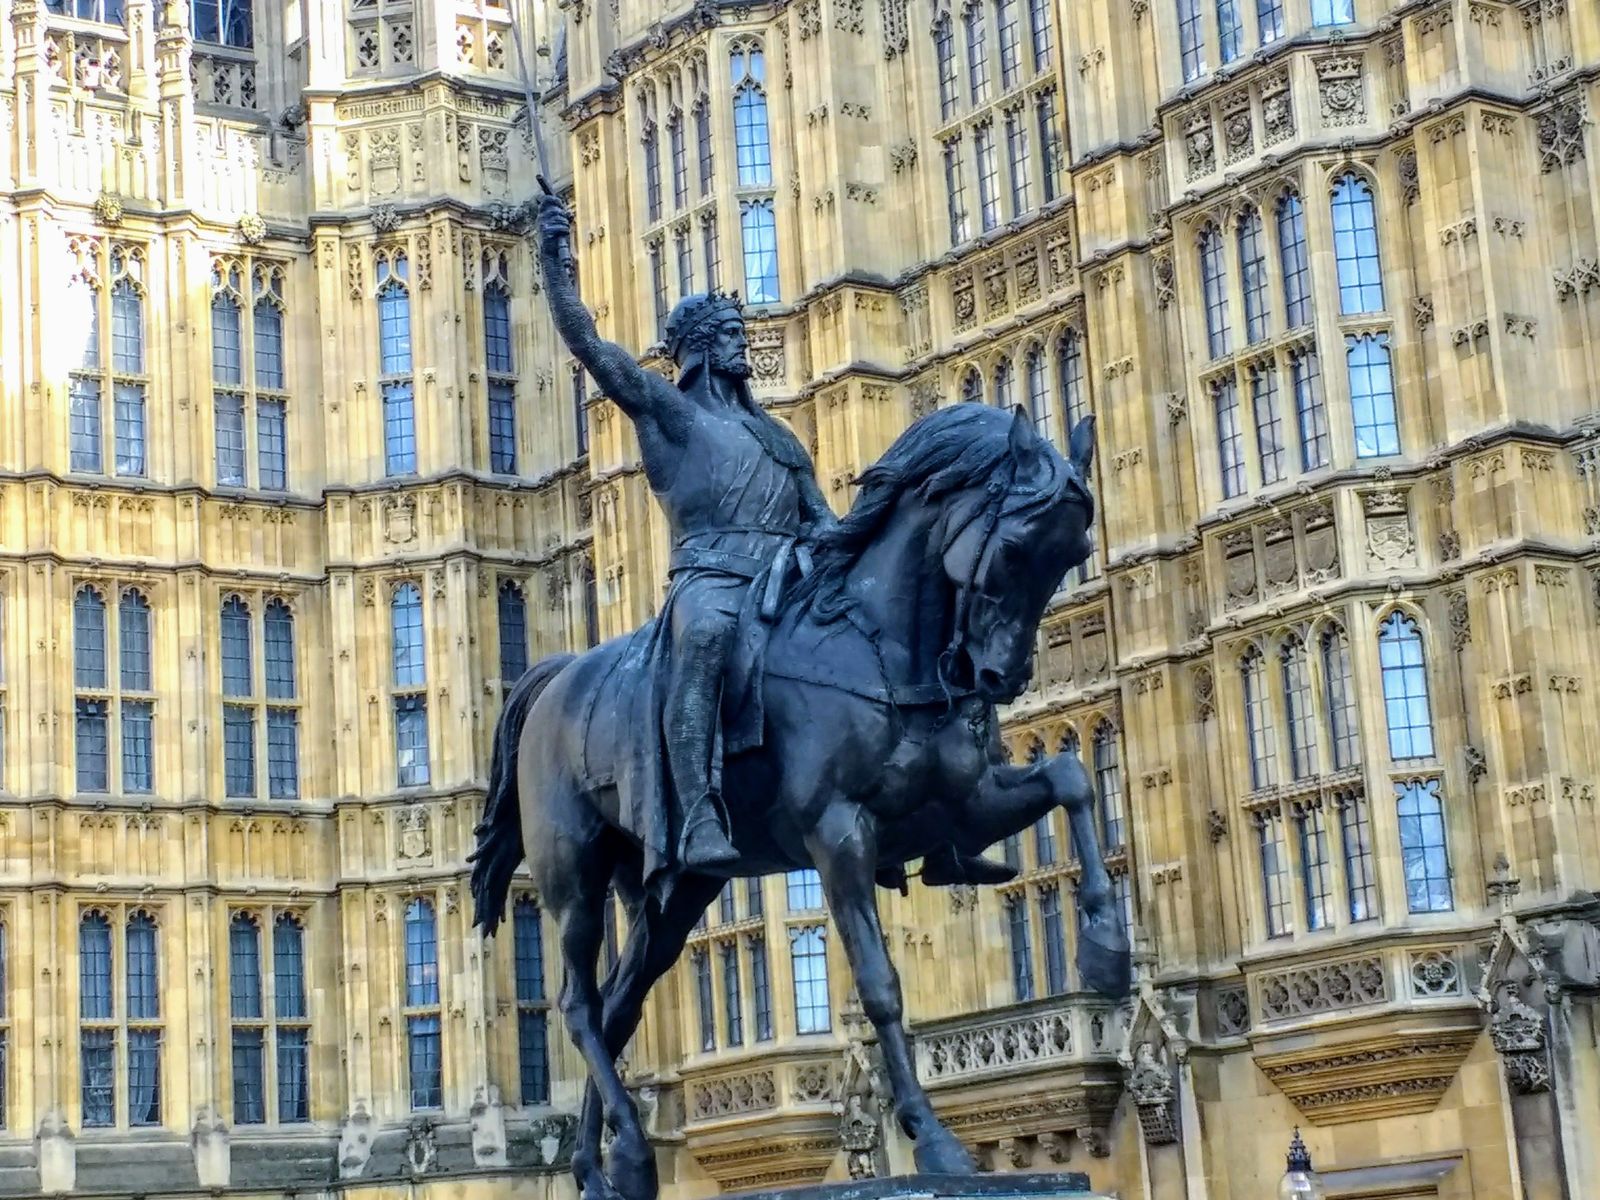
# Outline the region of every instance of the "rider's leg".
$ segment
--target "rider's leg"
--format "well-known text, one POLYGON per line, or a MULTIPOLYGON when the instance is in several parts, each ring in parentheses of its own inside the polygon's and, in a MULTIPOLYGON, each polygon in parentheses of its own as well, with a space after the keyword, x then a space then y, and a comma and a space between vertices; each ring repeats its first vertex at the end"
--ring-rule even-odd
POLYGON ((737 619, 719 612, 698 614, 674 630, 673 665, 664 718, 669 768, 682 819, 680 863, 688 867, 708 867, 729 863, 738 856, 724 828, 720 802, 713 784, 713 756, 720 719, 722 677, 734 643, 737 619))

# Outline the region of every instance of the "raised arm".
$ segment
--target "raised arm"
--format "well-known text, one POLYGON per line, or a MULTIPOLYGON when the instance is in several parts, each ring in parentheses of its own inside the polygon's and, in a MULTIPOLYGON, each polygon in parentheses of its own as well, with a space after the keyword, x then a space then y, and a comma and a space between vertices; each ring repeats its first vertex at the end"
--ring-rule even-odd
POLYGON ((642 369, 627 350, 600 337, 593 318, 581 300, 573 279, 571 245, 571 215, 558 196, 546 193, 538 201, 537 227, 538 247, 545 292, 557 329, 566 344, 604 393, 636 423, 643 415, 661 416, 653 411, 664 390, 671 389, 664 380, 642 369))

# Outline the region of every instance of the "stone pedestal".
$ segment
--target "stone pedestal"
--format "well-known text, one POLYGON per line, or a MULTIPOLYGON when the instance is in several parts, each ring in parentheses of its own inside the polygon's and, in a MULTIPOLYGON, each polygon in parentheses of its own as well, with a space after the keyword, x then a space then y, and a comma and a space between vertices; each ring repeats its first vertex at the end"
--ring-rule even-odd
POLYGON ((1103 1200, 1102 1194, 1090 1191, 1088 1176, 1081 1172, 1056 1172, 1048 1173, 992 1173, 969 1176, 932 1174, 918 1174, 732 1193, 742 1200, 1103 1200))

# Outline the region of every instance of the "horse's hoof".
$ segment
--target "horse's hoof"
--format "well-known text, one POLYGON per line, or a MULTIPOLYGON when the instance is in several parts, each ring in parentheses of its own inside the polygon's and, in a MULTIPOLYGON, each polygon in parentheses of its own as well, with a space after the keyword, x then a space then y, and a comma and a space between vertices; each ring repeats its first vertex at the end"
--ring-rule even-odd
POLYGON ((1077 959, 1080 978, 1084 987, 1114 1000, 1124 999, 1131 990, 1131 956, 1126 936, 1119 926, 1110 927, 1097 923, 1089 923, 1080 930, 1077 959))
POLYGON ((962 1143, 944 1127, 939 1126, 915 1140, 913 1153, 918 1172, 930 1174, 968 1175, 977 1173, 977 1163, 962 1143))
POLYGON ((622 1200, 657 1200, 659 1187, 653 1149, 640 1130, 618 1131, 607 1151, 605 1174, 616 1195, 622 1200))

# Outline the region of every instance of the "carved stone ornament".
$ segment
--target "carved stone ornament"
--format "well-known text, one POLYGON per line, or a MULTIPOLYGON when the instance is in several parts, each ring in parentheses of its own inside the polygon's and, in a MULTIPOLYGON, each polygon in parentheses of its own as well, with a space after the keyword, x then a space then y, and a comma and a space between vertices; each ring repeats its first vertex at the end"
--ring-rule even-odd
POLYGON ((371 219, 374 230, 381 234, 387 234, 397 229, 400 223, 399 214, 393 205, 386 204, 375 206, 372 211, 371 219))
POLYGON ((94 211, 96 221, 103 226, 114 227, 121 224, 124 216, 124 209, 121 199, 108 193, 103 193, 95 200, 94 211))
POLYGON ((248 245, 257 245, 265 239, 267 232, 267 226, 265 221, 258 213, 246 213, 238 219, 237 228, 240 239, 248 245))
POLYGON ((1538 144, 1541 161, 1541 172, 1547 174, 1571 165, 1584 157, 1585 127, 1588 123, 1582 95, 1574 95, 1537 116, 1538 144))
POLYGON ((1127 1090, 1137 1108, 1142 1134, 1147 1145, 1155 1146, 1174 1144, 1179 1140, 1175 1111, 1176 1086, 1171 1065, 1166 1060, 1166 1052, 1149 1042, 1144 1042, 1135 1051, 1133 1065, 1128 1075, 1127 1090))
POLYGON ((1323 125, 1331 127, 1343 127, 1365 124, 1366 118, 1362 72, 1362 60, 1359 54, 1342 54, 1317 60, 1316 67, 1323 125))

